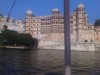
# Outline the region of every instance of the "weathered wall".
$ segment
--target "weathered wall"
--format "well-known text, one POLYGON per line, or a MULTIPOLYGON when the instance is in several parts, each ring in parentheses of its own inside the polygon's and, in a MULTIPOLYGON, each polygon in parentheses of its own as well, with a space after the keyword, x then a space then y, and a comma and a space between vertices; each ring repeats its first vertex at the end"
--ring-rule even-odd
MULTIPOLYGON (((40 41, 39 44, 39 48, 44 49, 56 49, 61 50, 59 49, 64 50, 64 42, 58 41, 40 41)), ((71 46, 71 50, 78 51, 95 51, 95 44, 93 43, 72 43, 71 46)))

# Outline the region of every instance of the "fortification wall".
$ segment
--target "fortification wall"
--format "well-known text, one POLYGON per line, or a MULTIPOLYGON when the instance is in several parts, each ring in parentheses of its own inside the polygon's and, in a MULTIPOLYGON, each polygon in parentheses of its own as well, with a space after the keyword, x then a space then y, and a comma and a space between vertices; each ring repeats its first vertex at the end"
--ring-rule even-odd
MULTIPOLYGON (((42 49, 53 49, 64 50, 64 42, 58 41, 40 41, 39 44, 39 48, 42 49)), ((95 44, 93 43, 72 43, 71 46, 71 50, 76 51, 91 51, 95 52, 95 44)))

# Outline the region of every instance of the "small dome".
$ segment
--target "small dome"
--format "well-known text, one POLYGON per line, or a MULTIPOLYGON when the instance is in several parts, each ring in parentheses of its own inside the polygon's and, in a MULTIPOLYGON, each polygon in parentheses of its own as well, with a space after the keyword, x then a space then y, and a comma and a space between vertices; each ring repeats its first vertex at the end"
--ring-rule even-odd
POLYGON ((59 9, 55 8, 53 9, 51 10, 53 11, 59 11, 59 9))
POLYGON ((85 16, 88 16, 86 13, 85 16))
POLYGON ((11 20, 14 20, 14 18, 11 18, 11 20))
POLYGON ((84 8, 84 6, 81 2, 78 6, 78 8, 84 8))
POLYGON ((33 11, 29 10, 28 9, 27 14, 32 14, 32 12, 33 11))
POLYGON ((4 17, 7 18, 6 14, 4 17))

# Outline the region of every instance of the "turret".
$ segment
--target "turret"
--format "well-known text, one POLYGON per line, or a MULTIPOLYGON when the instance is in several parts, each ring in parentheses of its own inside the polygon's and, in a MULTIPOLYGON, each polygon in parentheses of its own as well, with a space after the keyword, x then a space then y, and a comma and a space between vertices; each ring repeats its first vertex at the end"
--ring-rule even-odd
POLYGON ((85 9, 83 4, 81 3, 80 3, 77 8, 76 11, 76 13, 77 25, 85 25, 86 20, 85 22, 86 19, 87 21, 86 17, 87 17, 85 13, 85 9))
POLYGON ((27 17, 32 17, 32 11, 30 10, 29 9, 26 13, 27 17))
POLYGON ((33 11, 29 10, 26 12, 26 16, 25 27, 26 33, 27 33, 31 34, 32 32, 31 33, 32 23, 32 16, 33 18, 32 12, 33 11))
POLYGON ((85 13, 84 6, 81 2, 76 9, 75 11, 76 17, 76 40, 77 42, 81 41, 80 37, 81 39, 81 35, 83 28, 83 27, 85 24, 85 13))
POLYGON ((55 8, 56 9, 52 9, 52 14, 55 15, 59 14, 60 13, 59 9, 55 8))

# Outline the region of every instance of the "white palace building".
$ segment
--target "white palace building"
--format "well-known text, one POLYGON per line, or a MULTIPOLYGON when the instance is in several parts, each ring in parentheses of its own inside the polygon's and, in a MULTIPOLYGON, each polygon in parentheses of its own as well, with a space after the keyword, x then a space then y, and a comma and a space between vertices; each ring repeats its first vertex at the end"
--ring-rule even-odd
MULTIPOLYGON (((15 31, 23 32, 31 34, 33 38, 38 38, 39 40, 39 48, 44 49, 64 49, 64 15, 60 13, 60 10, 56 8, 54 9, 52 9, 51 14, 46 16, 36 16, 31 12, 33 11, 29 10, 26 12, 26 16, 24 24, 22 20, 17 21, 13 21, 13 19, 10 19, 9 23, 12 23, 9 25, 13 24, 12 25, 14 24, 14 26, 17 25, 17 27, 20 27, 15 31), (23 26, 25 25, 25 30, 23 26)), ((84 5, 81 2, 77 7, 73 12, 73 13, 70 14, 70 26, 71 42, 71 48, 72 50, 85 51, 99 51, 100 49, 100 26, 97 26, 93 24, 90 24, 89 22, 87 13, 86 13, 84 5)), ((7 22, 3 20, 7 18, 6 17, 5 15, 2 20, 0 16, 0 26, 5 23, 7 22)), ((13 26, 9 26, 10 28, 13 26)), ((1 26, 0 28, 2 28, 1 26)), ((16 27, 12 27, 14 28, 16 27)))
POLYGON ((8 17, 3 15, 3 14, 0 13, 0 33, 3 29, 3 26, 6 25, 10 31, 11 30, 18 31, 20 33, 24 33, 25 31, 25 22, 22 20, 16 20, 13 18, 9 18, 9 21, 7 22, 8 17))
MULTIPOLYGON (((51 11, 51 15, 45 16, 34 16, 34 15, 31 10, 28 10, 26 13, 26 18, 25 23, 26 21, 26 27, 25 32, 31 34, 34 38, 38 38, 39 40, 39 48, 56 49, 64 49, 64 15, 59 13, 61 12, 56 8, 51 11)), ((93 24, 89 24, 88 16, 86 12, 85 13, 85 8, 83 4, 79 4, 77 7, 70 16, 70 25, 71 41, 71 48, 72 50, 85 51, 92 51, 99 50, 100 48, 99 49, 100 37, 100 26, 96 26, 93 24)))

